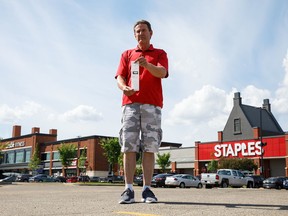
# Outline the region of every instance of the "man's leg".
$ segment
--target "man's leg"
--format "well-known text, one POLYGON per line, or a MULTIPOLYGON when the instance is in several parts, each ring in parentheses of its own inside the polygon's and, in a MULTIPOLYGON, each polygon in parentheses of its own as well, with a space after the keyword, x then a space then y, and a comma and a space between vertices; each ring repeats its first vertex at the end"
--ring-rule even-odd
POLYGON ((136 166, 136 153, 134 152, 128 152, 124 153, 124 159, 123 157, 124 166, 125 184, 132 184, 133 186, 133 182, 136 166))
POLYGON ((121 197, 119 201, 119 204, 125 204, 134 203, 135 201, 134 197, 133 182, 134 175, 136 167, 136 153, 134 152, 125 152, 123 158, 124 166, 125 184, 125 190, 121 195, 121 197))
POLYGON ((150 186, 154 171, 155 155, 154 153, 147 152, 143 152, 142 166, 143 174, 143 185, 150 186))

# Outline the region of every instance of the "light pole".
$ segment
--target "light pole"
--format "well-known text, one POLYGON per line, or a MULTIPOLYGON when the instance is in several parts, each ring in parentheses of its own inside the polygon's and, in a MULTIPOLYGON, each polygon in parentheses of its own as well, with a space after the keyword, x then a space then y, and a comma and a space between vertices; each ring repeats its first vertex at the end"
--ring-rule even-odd
POLYGON ((261 163, 260 172, 260 173, 263 178, 265 174, 264 170, 265 172, 264 165, 264 151, 263 147, 267 145, 267 143, 263 143, 262 128, 262 109, 261 107, 259 108, 260 112, 260 142, 261 150, 261 154, 260 165, 261 163))

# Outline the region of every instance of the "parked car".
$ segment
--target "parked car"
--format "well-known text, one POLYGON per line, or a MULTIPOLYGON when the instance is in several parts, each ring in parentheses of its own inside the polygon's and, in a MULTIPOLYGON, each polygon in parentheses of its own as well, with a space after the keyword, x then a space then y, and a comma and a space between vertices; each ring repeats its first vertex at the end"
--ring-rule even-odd
POLYGON ((283 181, 283 188, 287 190, 288 190, 288 179, 287 179, 283 181))
POLYGON ((16 176, 14 175, 10 175, 12 176, 8 176, 2 179, 0 179, 0 183, 3 182, 1 183, 15 182, 16 178, 16 176))
POLYGON ((249 175, 249 177, 253 178, 254 182, 253 186, 254 188, 258 188, 263 187, 263 183, 264 179, 262 176, 258 175, 249 175))
MULTIPOLYGON (((141 174, 137 176, 134 178, 134 184, 137 184, 139 186, 143 186, 143 174, 141 174)), ((159 174, 155 173, 154 172, 153 177, 159 174)))
POLYGON ((90 177, 86 175, 80 175, 82 176, 78 176, 78 182, 89 182, 90 181, 90 177))
POLYGON ((66 177, 62 176, 56 176, 55 178, 54 176, 54 181, 57 182, 59 182, 66 183, 67 179, 66 177))
POLYGON ((156 175, 152 178, 151 185, 153 187, 163 187, 167 186, 165 184, 166 177, 171 176, 174 174, 166 173, 161 174, 156 175))
POLYGON ((17 182, 29 182, 29 178, 33 176, 30 174, 21 174, 17 176, 16 179, 17 182))
POLYGON ((90 182, 100 182, 100 177, 98 176, 94 176, 90 177, 90 182))
POLYGON ((188 188, 193 187, 198 188, 202 188, 203 186, 201 182, 201 180, 198 180, 200 179, 189 174, 178 174, 176 175, 167 177, 165 181, 165 185, 169 187, 173 187, 188 188))
POLYGON ((107 182, 112 183, 124 183, 124 177, 122 176, 118 176, 112 175, 114 176, 108 176, 107 178, 107 182))
POLYGON ((66 180, 66 183, 76 183, 78 181, 78 177, 76 176, 70 176, 72 177, 68 177, 66 180))
POLYGON ((55 182, 53 177, 49 176, 45 174, 40 174, 33 176, 29 178, 29 182, 55 182))
POLYGON ((263 182, 263 187, 266 188, 271 189, 269 188, 282 189, 283 187, 283 181, 287 179, 286 177, 272 177, 265 179, 263 182))

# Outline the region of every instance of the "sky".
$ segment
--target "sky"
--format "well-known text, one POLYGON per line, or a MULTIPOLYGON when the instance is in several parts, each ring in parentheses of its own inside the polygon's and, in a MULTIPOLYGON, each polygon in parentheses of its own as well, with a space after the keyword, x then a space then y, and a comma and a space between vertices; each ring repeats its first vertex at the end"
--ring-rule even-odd
POLYGON ((217 132, 223 130, 233 107, 234 92, 240 92, 243 104, 261 107, 264 99, 269 99, 273 114, 284 131, 288 131, 288 0, 147 0, 143 1, 115 0, 98 1, 87 0, 0 0, 0 137, 4 139, 12 136, 13 125, 22 125, 22 135, 30 134, 33 127, 39 127, 41 133, 49 133, 49 129, 58 129, 58 140, 95 135, 118 137, 120 126, 122 93, 118 88, 114 77, 120 60, 121 53, 128 49, 136 47, 137 43, 133 34, 133 24, 140 19, 148 20, 152 24, 153 34, 151 42, 155 47, 163 49, 167 52, 169 61, 169 77, 162 80, 164 97, 164 106, 162 112, 163 141, 181 143, 183 147, 194 146, 195 141, 207 142, 218 140, 217 132))

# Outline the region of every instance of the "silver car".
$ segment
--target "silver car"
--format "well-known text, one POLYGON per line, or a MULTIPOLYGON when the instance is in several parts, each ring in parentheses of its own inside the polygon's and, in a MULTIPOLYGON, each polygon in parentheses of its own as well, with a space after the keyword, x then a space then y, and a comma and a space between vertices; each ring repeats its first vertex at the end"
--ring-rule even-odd
POLYGON ((189 174, 178 174, 176 175, 170 176, 166 178, 165 183, 166 186, 171 187, 189 188, 192 187, 198 188, 202 188, 202 184, 200 180, 197 178, 189 174))

